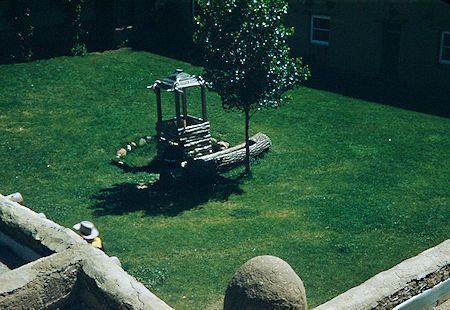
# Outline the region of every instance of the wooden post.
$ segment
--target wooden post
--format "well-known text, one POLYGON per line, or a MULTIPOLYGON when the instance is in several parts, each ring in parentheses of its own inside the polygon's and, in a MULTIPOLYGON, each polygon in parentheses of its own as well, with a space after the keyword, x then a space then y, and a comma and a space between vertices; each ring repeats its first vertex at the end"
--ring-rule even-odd
POLYGON ((187 90, 183 89, 182 94, 182 99, 183 117, 183 124, 185 128, 187 125, 187 110, 186 95, 186 91, 187 90))
POLYGON ((174 92, 175 99, 175 103, 176 117, 177 128, 180 128, 182 125, 180 111, 180 99, 179 92, 180 91, 176 90, 174 92))
POLYGON ((161 94, 160 89, 159 87, 155 87, 156 98, 157 108, 157 120, 158 122, 162 122, 162 115, 161 98, 161 94))
POLYGON ((201 93, 202 111, 202 117, 204 122, 208 121, 207 120, 206 102, 206 93, 205 86, 202 85, 201 88, 201 93))

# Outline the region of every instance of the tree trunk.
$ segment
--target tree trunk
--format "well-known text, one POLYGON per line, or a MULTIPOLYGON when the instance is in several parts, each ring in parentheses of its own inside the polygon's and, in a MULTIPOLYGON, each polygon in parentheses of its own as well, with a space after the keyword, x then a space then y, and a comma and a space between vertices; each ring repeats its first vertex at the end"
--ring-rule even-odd
POLYGON ((245 150, 246 148, 245 164, 246 168, 245 169, 245 174, 248 175, 250 174, 250 149, 249 130, 249 111, 246 107, 245 112, 245 150))

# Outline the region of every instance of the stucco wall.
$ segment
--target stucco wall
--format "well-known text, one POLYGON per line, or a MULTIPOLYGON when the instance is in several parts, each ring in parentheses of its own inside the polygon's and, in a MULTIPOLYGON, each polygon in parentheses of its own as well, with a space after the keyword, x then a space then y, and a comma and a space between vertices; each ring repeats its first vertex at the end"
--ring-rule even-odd
POLYGON ((15 269, 0 273, 0 309, 27 309, 35 307, 41 309, 53 309, 60 307, 67 309, 75 305, 83 304, 89 308, 96 309, 137 309, 168 310, 172 309, 135 279, 129 275, 107 255, 100 250, 90 245, 74 232, 40 216, 31 210, 0 195, 0 242, 10 248, 17 256, 25 258, 30 262, 15 269), (17 241, 25 250, 15 245, 17 241), (27 248, 34 254, 30 257, 27 248))
POLYGON ((447 91, 450 78, 450 65, 439 63, 439 56, 441 33, 445 30, 450 31, 450 4, 440 0, 421 0, 417 1, 407 0, 401 1, 387 0, 374 2, 368 1, 354 1, 350 0, 336 1, 314 0, 316 1, 292 1, 289 15, 286 20, 287 24, 295 27, 295 34, 291 41, 293 51, 300 56, 304 56, 306 61, 330 68, 341 73, 351 74, 355 73, 364 77, 373 78, 384 78, 382 73, 386 70, 383 60, 383 26, 389 22, 400 24, 398 67, 398 76, 388 76, 389 80, 398 78, 405 86, 418 87, 439 92, 447 91), (310 42, 311 15, 322 15, 331 17, 329 46, 318 45, 310 42))

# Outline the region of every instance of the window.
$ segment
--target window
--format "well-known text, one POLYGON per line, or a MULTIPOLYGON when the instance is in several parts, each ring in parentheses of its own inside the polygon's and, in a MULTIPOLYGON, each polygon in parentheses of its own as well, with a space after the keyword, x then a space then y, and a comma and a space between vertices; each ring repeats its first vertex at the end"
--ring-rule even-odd
POLYGON ((312 43, 329 46, 330 22, 330 17, 313 15, 311 19, 311 43, 312 43))
POLYGON ((445 31, 443 32, 442 33, 441 43, 440 52, 440 62, 446 64, 450 64, 450 33, 449 31, 445 31))

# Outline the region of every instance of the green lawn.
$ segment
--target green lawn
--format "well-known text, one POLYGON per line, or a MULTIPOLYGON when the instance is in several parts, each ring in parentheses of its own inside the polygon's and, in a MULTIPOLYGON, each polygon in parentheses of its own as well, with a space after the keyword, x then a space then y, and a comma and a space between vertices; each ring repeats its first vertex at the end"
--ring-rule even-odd
MULTIPOLYGON (((126 269, 166 302, 177 309, 220 309, 227 283, 236 269, 253 256, 266 254, 275 255, 287 261, 299 275, 305 284, 309 307, 316 306, 409 257, 450 238, 449 221, 450 123, 448 119, 404 110, 305 87, 292 92, 294 99, 291 104, 274 111, 259 111, 251 121, 251 134, 261 131, 269 136, 274 144, 269 152, 252 166, 253 177, 249 180, 238 178, 243 169, 233 170, 211 188, 189 188, 176 192, 164 191, 152 184, 157 176, 138 168, 127 172, 111 164, 117 150, 137 138, 155 134, 155 95, 145 87, 181 67, 190 73, 199 74, 202 68, 152 54, 124 49, 117 51, 70 58, 64 57, 21 64, 0 66, 0 192, 4 195, 17 191, 23 194, 26 206, 67 227, 85 219, 93 221, 99 229, 108 254, 118 256, 126 269)), ((213 136, 236 145, 244 140, 244 120, 241 114, 223 112, 218 95, 208 92, 208 113, 213 136)), ((155 154, 155 142, 129 155, 126 162, 134 167, 146 166, 155 154)), ((199 89, 188 92, 189 112, 201 116, 199 89)), ((164 116, 170 117, 174 115, 173 97, 163 94, 164 116)))

